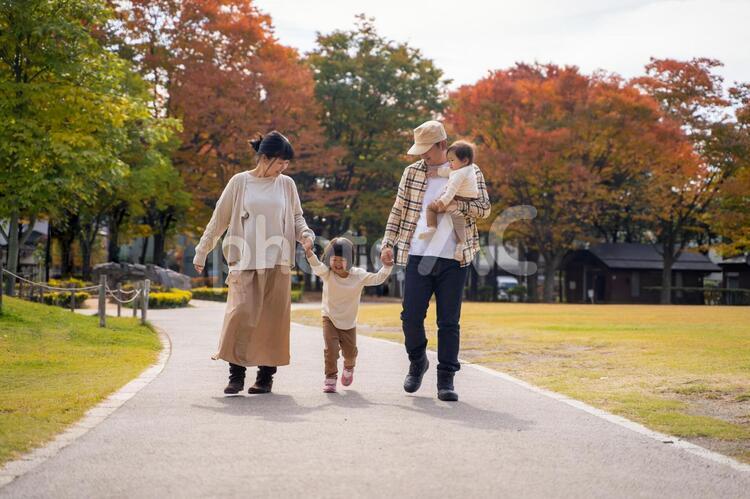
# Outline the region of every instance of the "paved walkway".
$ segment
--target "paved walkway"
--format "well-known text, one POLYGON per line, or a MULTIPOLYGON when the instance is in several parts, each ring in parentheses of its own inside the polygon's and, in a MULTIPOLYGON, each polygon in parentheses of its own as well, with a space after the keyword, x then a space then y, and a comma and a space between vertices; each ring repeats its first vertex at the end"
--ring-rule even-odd
POLYGON ((293 326, 292 365, 279 370, 272 395, 224 397, 221 392, 226 382, 227 364, 208 359, 215 350, 224 304, 198 301, 198 308, 149 311, 149 319, 171 337, 173 352, 162 373, 102 423, 32 471, 0 490, 1 497, 164 497, 169 496, 330 497, 750 497, 750 474, 658 441, 478 369, 465 367, 456 379, 461 402, 452 405, 435 399, 435 372, 432 366, 420 391, 414 396, 403 393, 401 386, 407 363, 402 346, 360 336, 360 361, 352 388, 333 395, 322 394, 322 335, 317 327, 293 326))

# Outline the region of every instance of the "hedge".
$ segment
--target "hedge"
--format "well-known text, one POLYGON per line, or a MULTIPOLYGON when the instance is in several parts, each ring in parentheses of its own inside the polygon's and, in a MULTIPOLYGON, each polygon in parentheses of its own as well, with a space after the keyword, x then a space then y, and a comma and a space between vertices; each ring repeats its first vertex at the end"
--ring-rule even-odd
POLYGON ((80 279, 75 278, 71 278, 61 279, 49 279, 47 283, 50 287, 67 288, 78 288, 87 287, 93 285, 93 283, 86 282, 80 279))
MULTIPOLYGON (((149 301, 148 305, 150 309, 179 308, 187 306, 192 297, 192 292, 174 288, 170 291, 164 292, 153 292, 149 293, 149 301)), ((134 302, 130 302, 125 306, 131 307, 135 304, 140 307, 140 299, 136 299, 134 302)))
MULTIPOLYGON (((193 298, 204 300, 226 302, 229 288, 226 287, 222 288, 215 288, 201 287, 192 289, 193 298)), ((301 302, 302 300, 303 293, 302 289, 291 289, 291 302, 301 302)))
POLYGON ((226 302, 228 293, 228 287, 220 288, 199 287, 192 289, 193 298, 203 300, 226 302))
MULTIPOLYGON (((44 292, 42 302, 48 305, 53 305, 70 308, 71 304, 71 292, 44 292)), ((74 293, 75 295, 75 303, 77 308, 80 308, 84 307, 85 301, 92 297, 88 292, 79 291, 74 293)))

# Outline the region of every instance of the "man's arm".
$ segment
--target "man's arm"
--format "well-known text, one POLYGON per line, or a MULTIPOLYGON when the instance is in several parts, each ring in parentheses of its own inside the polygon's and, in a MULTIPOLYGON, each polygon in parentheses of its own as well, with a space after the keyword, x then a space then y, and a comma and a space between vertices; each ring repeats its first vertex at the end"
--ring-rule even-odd
POLYGON ((456 204, 457 209, 465 215, 465 216, 477 219, 490 217, 491 207, 485 181, 481 170, 477 167, 475 171, 477 179, 478 196, 477 199, 468 201, 460 200, 454 200, 456 204))
POLYGON ((403 215, 402 209, 405 198, 405 186, 408 173, 408 169, 405 169, 400 180, 398 188, 397 195, 387 221, 384 235, 381 244, 382 247, 393 247, 397 238, 401 220, 403 215))

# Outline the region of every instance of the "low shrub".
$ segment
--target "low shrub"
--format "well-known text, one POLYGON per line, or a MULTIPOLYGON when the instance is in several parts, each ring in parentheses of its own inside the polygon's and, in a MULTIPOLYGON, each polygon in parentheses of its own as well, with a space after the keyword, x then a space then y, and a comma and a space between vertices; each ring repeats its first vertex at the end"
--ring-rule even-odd
POLYGON ((229 288, 227 287, 219 288, 201 287, 191 289, 191 291, 194 299, 214 301, 226 302, 229 288))
MULTIPOLYGON (((42 299, 43 303, 49 305, 53 305, 70 308, 71 304, 71 292, 44 292, 42 299)), ((88 292, 79 291, 74 293, 75 297, 75 303, 77 308, 83 308, 85 305, 85 301, 92 297, 88 292)))
MULTIPOLYGON (((190 291, 182 290, 174 288, 170 291, 164 292, 150 292, 148 305, 149 309, 179 308, 187 306, 192 297, 192 293, 190 291)), ((127 307, 140 306, 140 299, 138 299, 133 302, 126 304, 127 307)))
POLYGON ((74 278, 70 278, 62 279, 49 279, 47 283, 50 287, 67 288, 77 288, 88 287, 94 284, 86 282, 81 279, 74 278))

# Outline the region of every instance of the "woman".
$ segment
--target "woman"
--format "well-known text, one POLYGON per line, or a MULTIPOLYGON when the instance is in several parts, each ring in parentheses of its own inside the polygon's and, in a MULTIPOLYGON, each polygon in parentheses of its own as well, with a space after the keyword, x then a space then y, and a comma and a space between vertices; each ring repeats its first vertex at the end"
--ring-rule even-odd
POLYGON ((193 262, 196 270, 202 274, 207 256, 226 229, 227 233, 222 244, 222 250, 229 267, 229 274, 226 279, 229 291, 218 352, 211 358, 229 361, 229 382, 223 393, 236 394, 243 390, 246 366, 259 366, 255 383, 247 392, 253 394, 270 393, 277 366, 288 365, 290 360, 289 347, 291 294, 290 269, 295 266, 295 241, 299 241, 306 249, 312 247, 315 236, 305 222, 296 185, 290 177, 282 174, 295 155, 291 144, 280 132, 273 131, 250 142, 257 155, 256 168, 232 176, 222 193, 197 247, 193 262))

